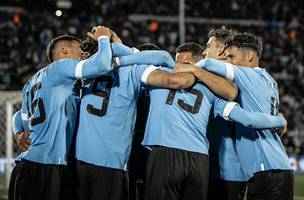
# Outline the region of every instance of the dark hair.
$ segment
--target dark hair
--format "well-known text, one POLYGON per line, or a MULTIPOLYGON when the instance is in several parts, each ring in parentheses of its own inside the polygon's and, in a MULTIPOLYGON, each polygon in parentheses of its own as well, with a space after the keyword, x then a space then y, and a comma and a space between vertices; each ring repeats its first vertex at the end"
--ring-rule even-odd
POLYGON ((161 48, 156 45, 152 43, 144 43, 140 45, 136 48, 141 51, 148 50, 161 50, 161 48))
POLYGON ((66 35, 63 35, 56 37, 52 39, 49 43, 47 47, 46 54, 47 52, 47 58, 50 63, 54 61, 54 51, 56 47, 56 44, 58 44, 58 42, 65 41, 71 42, 72 41, 76 41, 80 42, 81 40, 78 38, 74 36, 66 35))
MULTIPOLYGON (((85 39, 81 41, 80 48, 81 46, 82 51, 87 52, 91 55, 97 52, 98 48, 98 41, 96 41, 89 37, 86 37, 85 39)), ((110 28, 111 35, 109 39, 110 39, 110 43, 114 42, 113 41, 113 37, 116 33, 112 30, 110 28)))
POLYGON ((176 48, 176 53, 187 52, 192 52, 193 56, 202 56, 203 50, 203 48, 198 44, 193 42, 190 42, 182 44, 176 48))
POLYGON ((259 58, 261 57, 263 49, 263 43, 262 38, 255 35, 254 34, 245 32, 246 33, 239 33, 235 35, 231 38, 226 41, 225 44, 225 46, 226 50, 228 47, 234 46, 238 48, 248 48, 254 50, 259 58))
POLYGON ((87 52, 91 55, 95 53, 98 49, 98 42, 94 40, 89 37, 87 37, 87 38, 81 41, 80 46, 82 50, 82 51, 87 52))
POLYGON ((214 37, 220 42, 224 44, 226 40, 230 38, 235 32, 230 29, 226 29, 226 27, 224 26, 220 27, 222 28, 216 29, 211 29, 208 34, 208 36, 209 38, 214 37))

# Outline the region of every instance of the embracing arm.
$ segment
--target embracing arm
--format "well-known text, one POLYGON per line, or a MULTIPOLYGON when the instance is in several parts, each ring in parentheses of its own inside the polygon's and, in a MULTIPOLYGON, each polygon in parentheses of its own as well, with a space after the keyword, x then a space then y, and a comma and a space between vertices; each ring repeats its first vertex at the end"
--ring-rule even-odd
POLYGON ((186 73, 180 73, 172 74, 168 72, 161 70, 156 69, 154 70, 148 74, 149 75, 145 78, 146 80, 147 85, 158 87, 168 88, 173 89, 178 89, 187 88, 194 84, 195 80, 195 78, 192 74, 186 73))
POLYGON ((216 75, 212 73, 198 67, 194 65, 189 64, 177 63, 174 72, 191 72, 198 80, 199 81, 203 83, 211 90, 216 94, 221 97, 228 100, 235 100, 238 94, 238 89, 235 84, 228 80, 222 77, 216 75))
POLYGON ((120 57, 123 56, 130 55, 134 54, 136 50, 134 49, 136 48, 131 48, 123 44, 118 42, 115 42, 111 44, 113 55, 113 57, 118 57, 116 56, 120 57))
POLYGON ((116 64, 118 64, 120 66, 131 65, 136 64, 140 65, 139 64, 151 65, 160 66, 171 68, 173 68, 175 64, 175 63, 173 59, 170 54, 166 51, 160 50, 143 50, 145 51, 141 51, 132 55, 124 56, 120 57, 120 62, 116 64))
POLYGON ((228 119, 227 118, 227 117, 232 120, 240 123, 249 128, 263 129, 280 128, 285 126, 286 122, 286 120, 281 116, 275 116, 263 113, 247 111, 241 108, 235 103, 230 102, 228 107, 226 106, 224 110, 224 118, 228 119))

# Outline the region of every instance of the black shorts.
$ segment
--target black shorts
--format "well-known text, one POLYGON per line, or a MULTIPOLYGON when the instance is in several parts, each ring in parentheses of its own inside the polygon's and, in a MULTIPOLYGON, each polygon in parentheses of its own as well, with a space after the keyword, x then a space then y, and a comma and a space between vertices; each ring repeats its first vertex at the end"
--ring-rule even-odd
POLYGON ((253 177, 248 181, 247 198, 247 200, 292 200, 293 198, 293 192, 294 178, 293 171, 291 170, 271 170, 269 171, 264 171, 255 173, 253 177))
POLYGON ((211 178, 209 179, 208 194, 208 200, 243 200, 244 196, 245 196, 246 186, 246 182, 238 181, 228 181, 220 179, 211 178))
POLYGON ((80 161, 77 161, 77 177, 78 181, 76 189, 77 199, 80 200, 128 200, 128 174, 126 171, 104 167, 98 166, 80 161))
POLYGON ((209 170, 209 160, 207 155, 199 153, 192 152, 171 148, 162 147, 156 146, 158 147, 153 147, 153 149, 149 156, 147 163, 145 195, 145 200, 191 200, 203 200, 207 199, 207 193, 209 170))
POLYGON ((130 200, 140 200, 144 199, 144 184, 145 180, 146 162, 148 155, 151 152, 139 143, 137 143, 137 144, 133 142, 132 148, 130 156, 128 165, 129 167, 129 194, 130 200))
POLYGON ((9 186, 9 200, 64 200, 75 199, 73 192, 71 176, 70 172, 67 166, 61 165, 56 165, 42 164, 24 160, 17 162, 12 172, 10 181, 9 186))

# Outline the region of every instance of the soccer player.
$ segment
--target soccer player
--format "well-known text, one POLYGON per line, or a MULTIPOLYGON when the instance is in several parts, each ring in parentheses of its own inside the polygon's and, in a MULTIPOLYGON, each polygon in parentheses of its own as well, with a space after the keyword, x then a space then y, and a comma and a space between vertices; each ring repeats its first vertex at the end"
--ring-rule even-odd
MULTIPOLYGON (((248 181, 247 200, 258 199, 282 199, 286 200, 293 199, 293 172, 283 145, 276 130, 255 130, 246 128, 240 124, 236 124, 236 149, 238 158, 245 176, 248 181)), ((221 62, 211 59, 207 59, 200 61, 197 65, 222 76, 233 80, 238 86, 240 90, 240 95, 238 101, 246 110, 262 112, 274 115, 278 115, 279 99, 277 84, 269 74, 263 69, 259 67, 259 62, 262 52, 262 40, 254 35, 249 33, 241 33, 236 35, 226 42, 226 55, 228 63, 221 62)), ((184 64, 181 68, 186 68, 184 64)))
POLYGON ((107 28, 101 26, 94 28, 95 33, 87 33, 91 38, 98 41, 100 50, 89 59, 80 61, 83 52, 80 48, 80 41, 78 38, 66 35, 57 37, 50 42, 47 51, 50 64, 35 74, 25 85, 22 91, 22 103, 21 114, 22 120, 27 121, 28 129, 31 133, 29 137, 32 143, 28 150, 19 155, 11 176, 9 192, 9 199, 53 199, 51 200, 74 198, 67 193, 70 186, 66 185, 66 168, 70 145, 74 130, 77 116, 77 105, 79 100, 74 89, 77 79, 82 78, 88 78, 104 74, 111 70, 111 63, 108 58, 112 57, 110 45, 108 38, 110 34, 107 28))
MULTIPOLYGON (((140 200, 144 199, 144 189, 145 177, 146 161, 150 151, 146 148, 141 145, 144 135, 149 109, 150 98, 148 90, 145 88, 138 99, 137 104, 137 111, 136 120, 133 139, 131 151, 128 165, 129 179, 129 200, 140 200)), ((152 43, 144 43, 137 46, 138 51, 153 50, 162 50, 158 46, 152 43)))
MULTIPOLYGON (((87 79, 83 87, 80 111, 79 125, 77 133, 76 145, 77 173, 79 184, 77 188, 77 198, 81 200, 84 199, 107 199, 112 200, 121 199, 123 200, 128 199, 128 182, 127 165, 131 147, 136 114, 136 103, 139 96, 145 85, 152 85, 157 87, 180 88, 184 88, 188 87, 194 83, 194 79, 193 75, 186 73, 172 74, 158 69, 158 67, 149 65, 130 65, 115 69, 105 75, 92 79, 87 79)), ((173 58, 165 56, 164 59, 172 59, 167 63, 174 63, 173 58)), ((140 57, 145 54, 136 53, 140 57)), ((129 59, 122 59, 122 63, 126 61, 129 59)), ((147 53, 151 55, 152 51, 147 53)))
POLYGON ((151 88, 150 93, 151 103, 143 145, 150 147, 152 151, 149 156, 147 164, 145 195, 145 200, 156 199, 160 200, 165 199, 198 199, 202 200, 207 198, 207 192, 209 168, 208 155, 208 142, 205 133, 210 111, 213 104, 215 114, 238 121, 247 126, 259 128, 270 128, 273 126, 283 126, 285 122, 281 118, 260 113, 249 113, 241 109, 232 102, 226 102, 218 98, 204 85, 198 83, 193 86, 184 90, 172 90, 157 88, 151 88))
MULTIPOLYGON (((228 200, 241 200, 244 198, 246 187, 246 179, 242 171, 236 154, 235 145, 234 122, 227 121, 220 117, 212 117, 212 114, 207 127, 207 137, 210 143, 209 151, 210 169, 209 174, 210 176, 208 190, 208 199, 211 200, 215 199, 228 200)), ((225 48, 225 41, 235 33, 231 30, 230 30, 223 27, 219 29, 211 29, 208 34, 209 39, 203 54, 204 58, 213 58, 219 60, 227 60, 224 52, 225 48)), ((231 100, 235 100, 237 96, 233 96, 231 100)))

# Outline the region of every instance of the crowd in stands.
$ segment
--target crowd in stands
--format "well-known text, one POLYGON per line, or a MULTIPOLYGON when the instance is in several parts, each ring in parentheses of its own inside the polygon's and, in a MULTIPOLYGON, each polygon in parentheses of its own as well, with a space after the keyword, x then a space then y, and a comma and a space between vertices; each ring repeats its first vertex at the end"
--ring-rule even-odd
MULTIPOLYGON (((179 44, 178 23, 166 22, 159 22, 155 20, 136 22, 128 20, 128 16, 135 14, 174 16, 178 15, 178 1, 150 0, 146 1, 138 0, 114 0, 104 1, 92 0, 73 2, 71 9, 64 9, 62 16, 58 17, 54 14, 56 9, 55 5, 46 0, 36 4, 33 0, 19 1, 15 0, 11 1, 4 0, 0 6, 22 7, 23 11, 10 12, 0 11, 0 90, 20 90, 29 77, 47 63, 45 55, 45 48, 50 39, 61 34, 70 33, 84 38, 87 32, 93 25, 100 24, 107 25, 116 31, 126 45, 135 46, 145 42, 151 42, 159 45, 162 49, 167 50, 174 56, 175 49, 179 44)), ((186 17, 197 17, 227 19, 248 19, 261 20, 267 22, 265 26, 247 25, 249 26, 231 25, 227 26, 240 31, 254 32, 264 39, 264 48, 261 66, 266 68, 273 76, 279 85, 281 103, 280 109, 288 120, 288 133, 283 139, 289 154, 304 155, 304 101, 303 97, 304 89, 304 35, 303 4, 299 1, 275 0, 266 1, 258 0, 229 0, 225 1, 221 0, 208 1, 194 0, 185 0, 186 4, 185 9, 186 17)), ((207 41, 207 33, 212 24, 196 24, 186 23, 186 41, 193 41, 204 45, 207 41)))

